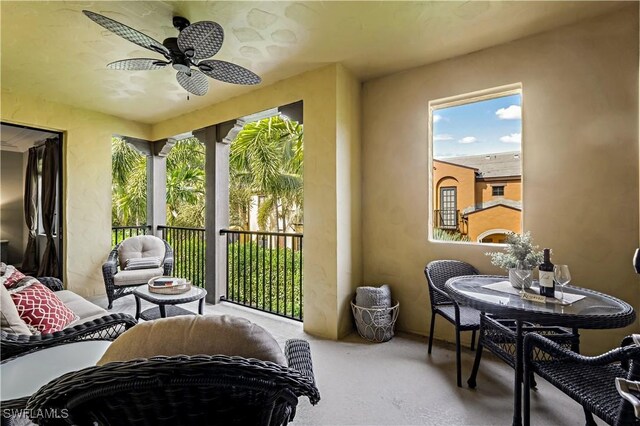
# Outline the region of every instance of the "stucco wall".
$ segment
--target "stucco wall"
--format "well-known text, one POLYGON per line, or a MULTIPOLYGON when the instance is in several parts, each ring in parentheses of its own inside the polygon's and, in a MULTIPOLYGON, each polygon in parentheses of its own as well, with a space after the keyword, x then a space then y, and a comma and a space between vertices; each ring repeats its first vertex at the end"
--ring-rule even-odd
MULTIPOLYGON (((553 262, 570 264, 574 284, 610 293, 640 308, 640 281, 631 268, 630 259, 638 243, 638 4, 632 4, 617 13, 438 63, 367 82, 363 88, 363 235, 364 278, 368 281, 384 280, 390 284, 401 305, 398 328, 424 335, 428 333, 429 302, 423 268, 430 260, 450 258, 468 261, 486 273, 498 273, 484 253, 489 249, 484 245, 440 243, 427 241, 429 165, 427 141, 428 101, 514 83, 523 83, 523 175, 524 229, 530 230, 539 245, 553 248, 553 262)), ((638 328, 637 324, 629 329, 606 332, 584 332, 584 351, 595 352, 616 346, 623 335, 638 328)), ((436 338, 453 339, 453 328, 443 322, 436 328, 436 338)))
POLYGON ((67 288, 85 296, 104 293, 104 286, 100 268, 111 248, 110 232, 111 226, 111 135, 117 133, 145 139, 149 137, 150 126, 94 112, 2 91, 1 110, 1 120, 5 122, 64 132, 63 138, 64 198, 63 212, 65 220, 63 232, 64 256, 63 277, 67 288))
POLYGON ((25 229, 23 209, 23 181, 24 177, 23 162, 23 153, 6 151, 0 151, 0 204, 1 208, 0 217, 0 239, 5 240, 9 240, 9 244, 7 248, 7 262, 11 264, 21 264, 24 251, 24 246, 23 242, 25 229))
POLYGON ((336 338, 351 330, 348 300, 354 288, 361 283, 360 218, 359 90, 360 85, 343 66, 336 64, 302 74, 269 86, 258 88, 250 93, 153 125, 153 141, 293 102, 303 99, 305 148, 304 185, 304 327, 307 332, 324 337, 336 338))
POLYGON ((513 232, 520 232, 521 216, 521 211, 509 207, 501 206, 495 206, 490 208, 475 212, 468 215, 468 236, 471 241, 477 241, 479 235, 488 231, 497 229, 506 230, 513 232))

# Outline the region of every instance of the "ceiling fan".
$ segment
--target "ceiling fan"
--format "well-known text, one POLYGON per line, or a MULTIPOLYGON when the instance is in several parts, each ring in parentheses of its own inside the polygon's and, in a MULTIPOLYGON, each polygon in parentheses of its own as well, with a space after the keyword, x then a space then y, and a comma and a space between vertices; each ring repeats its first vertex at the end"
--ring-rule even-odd
POLYGON ((224 32, 221 26, 215 22, 209 21, 203 21, 192 24, 185 18, 177 16, 173 18, 173 26, 180 32, 177 38, 173 37, 167 38, 161 43, 146 35, 123 24, 99 14, 83 9, 84 14, 98 24, 115 34, 131 42, 164 56, 166 60, 143 58, 126 59, 113 62, 108 64, 106 68, 120 70, 152 70, 163 69, 170 64, 177 72, 176 77, 179 84, 187 91, 195 95, 202 96, 206 94, 208 89, 208 77, 228 83, 248 85, 254 85, 261 83, 261 78, 251 71, 241 66, 221 60, 207 59, 216 54, 222 46, 224 36, 224 32))

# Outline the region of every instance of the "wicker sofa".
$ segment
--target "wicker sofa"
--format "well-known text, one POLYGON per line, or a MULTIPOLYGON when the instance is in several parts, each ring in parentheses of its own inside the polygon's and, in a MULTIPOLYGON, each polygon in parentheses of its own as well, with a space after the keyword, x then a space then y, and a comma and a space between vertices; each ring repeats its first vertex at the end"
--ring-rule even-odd
POLYGON ((43 284, 55 292, 56 296, 80 318, 70 324, 61 331, 50 334, 34 335, 18 334, 10 332, 4 329, 1 331, 0 342, 1 347, 0 358, 2 360, 33 350, 72 341, 91 339, 113 340, 124 331, 136 324, 136 320, 130 315, 117 313, 110 314, 102 308, 90 302, 71 291, 63 289, 62 283, 59 279, 50 277, 42 277, 37 279, 43 284))

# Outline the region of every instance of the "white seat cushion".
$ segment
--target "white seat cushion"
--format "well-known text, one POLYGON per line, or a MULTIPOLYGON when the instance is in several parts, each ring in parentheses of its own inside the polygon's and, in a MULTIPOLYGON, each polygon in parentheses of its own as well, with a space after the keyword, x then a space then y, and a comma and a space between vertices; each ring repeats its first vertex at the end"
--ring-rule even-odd
POLYGON ((147 284, 151 278, 163 275, 164 270, 161 266, 160 268, 146 269, 126 271, 122 270, 114 275, 114 284, 117 286, 125 286, 134 285, 147 284))

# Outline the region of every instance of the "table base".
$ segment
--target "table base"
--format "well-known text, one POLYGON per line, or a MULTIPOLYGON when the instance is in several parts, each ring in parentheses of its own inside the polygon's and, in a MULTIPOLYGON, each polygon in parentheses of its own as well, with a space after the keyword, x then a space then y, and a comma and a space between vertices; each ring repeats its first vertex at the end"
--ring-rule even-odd
POLYGON ((140 313, 139 318, 145 320, 153 320, 161 318, 177 316, 186 315, 197 315, 196 313, 180 307, 171 305, 166 305, 168 306, 164 306, 165 314, 166 315, 162 315, 161 309, 158 307, 148 309, 140 313))

